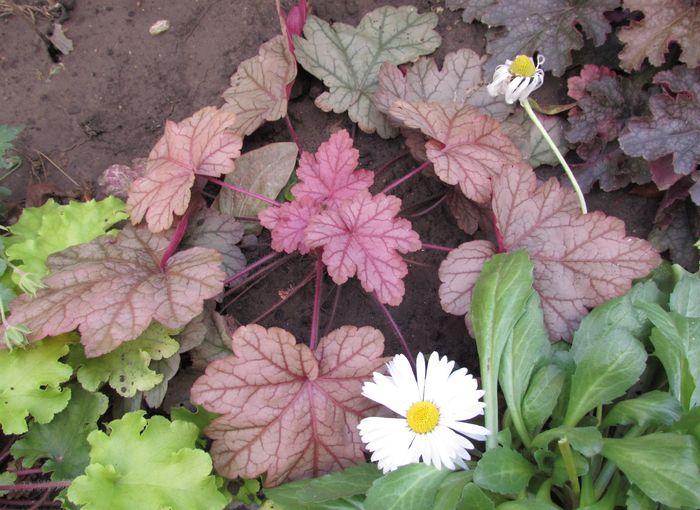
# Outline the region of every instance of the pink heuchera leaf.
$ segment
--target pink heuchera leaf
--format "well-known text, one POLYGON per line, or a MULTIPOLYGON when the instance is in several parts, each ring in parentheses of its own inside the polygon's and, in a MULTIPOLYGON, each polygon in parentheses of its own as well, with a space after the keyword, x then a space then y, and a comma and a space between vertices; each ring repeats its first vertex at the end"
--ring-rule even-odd
POLYGON ((295 6, 291 8, 286 17, 278 0, 277 5, 278 13, 285 27, 288 41, 288 46, 293 55, 294 49, 293 37, 296 36, 301 37, 303 33, 303 29, 308 13, 308 8, 306 0, 300 0, 295 6))
MULTIPOLYGON (((534 286, 541 298, 545 321, 552 340, 570 339, 587 310, 624 293, 630 288, 632 280, 643 276, 660 263, 660 257, 648 242, 634 237, 625 237, 624 222, 596 211, 585 215, 580 214, 574 192, 561 187, 555 177, 538 187, 535 173, 524 164, 502 173, 495 181, 493 207, 501 252, 526 249, 534 264, 534 286)), ((439 275, 442 283, 440 290, 441 303, 446 311, 460 315, 468 313, 475 273, 489 256, 489 250, 484 241, 471 241, 463 244, 451 252, 441 266, 439 275)))
POLYGON ((391 105, 390 115, 410 127, 419 129, 433 139, 426 143, 427 158, 433 163, 435 173, 440 179, 449 184, 458 184, 467 198, 479 203, 485 203, 490 199, 492 192, 492 179, 501 173, 505 167, 521 160, 520 152, 510 139, 502 132, 498 121, 488 116, 480 114, 476 108, 469 106, 460 107, 448 104, 428 103, 414 103, 398 100, 391 105))
POLYGON ((345 202, 337 209, 328 209, 314 216, 310 221, 305 233, 305 242, 309 247, 324 247, 322 259, 335 283, 340 285, 356 274, 366 292, 375 292, 380 302, 392 305, 399 305, 405 292, 403 280, 408 271, 406 263, 399 254, 418 250, 422 247, 418 234, 412 230, 409 220, 396 218, 401 206, 401 199, 381 194, 373 196, 367 192, 361 192, 345 202))
POLYGON ((595 65, 596 64, 585 64, 581 70, 578 76, 570 77, 567 81, 568 91, 568 95, 575 100, 579 100, 584 97, 587 85, 592 82, 599 80, 603 77, 607 76, 612 78, 616 78, 616 73, 608 67, 595 65))
POLYGON ((39 291, 33 299, 24 294, 11 303, 10 324, 25 324, 32 332, 29 336, 29 341, 37 341, 47 336, 61 334, 78 328, 87 357, 95 357, 110 352, 126 341, 136 338, 155 320, 169 328, 178 329, 202 312, 204 300, 214 297, 223 290, 222 256, 215 250, 197 247, 176 253, 168 260, 162 272, 159 263, 169 243, 168 233, 154 234, 144 227, 136 228, 127 225, 116 237, 103 236, 90 243, 72 247, 49 258, 50 275, 42 281, 48 287, 39 291))
POLYGON ((310 218, 324 208, 336 208, 345 200, 351 198, 358 193, 367 190, 372 185, 374 177, 373 172, 356 168, 359 161, 359 152, 352 147, 353 142, 346 130, 341 130, 332 135, 329 140, 323 143, 315 154, 303 153, 296 173, 300 181, 290 190, 297 200, 279 207, 271 207, 259 212, 259 218, 263 226, 272 231, 272 249, 290 253, 298 249, 302 253, 307 253, 311 250, 304 242, 304 231, 310 218))
POLYGON ((235 124, 235 114, 218 110, 212 107, 206 107, 179 123, 167 121, 164 134, 151 151, 146 166, 145 175, 131 184, 127 204, 132 223, 137 225, 145 216, 149 229, 153 232, 159 232, 171 227, 174 215, 183 215, 190 201, 191 188, 195 180, 195 175, 217 176, 231 172, 234 168, 233 158, 239 157, 242 140, 240 135, 226 129, 235 124))
POLYGON ((235 355, 214 361, 192 387, 191 400, 210 411, 224 414, 207 427, 206 432, 213 441, 211 452, 217 472, 228 478, 254 478, 266 472, 265 486, 275 486, 285 481, 317 476, 364 461, 362 443, 356 428, 359 421, 373 410, 374 404, 361 396, 361 386, 386 360, 382 356, 384 340, 382 334, 375 328, 344 326, 323 337, 314 352, 306 344, 298 344, 291 334, 279 328, 266 329, 255 324, 237 329, 233 335, 232 348, 235 355))

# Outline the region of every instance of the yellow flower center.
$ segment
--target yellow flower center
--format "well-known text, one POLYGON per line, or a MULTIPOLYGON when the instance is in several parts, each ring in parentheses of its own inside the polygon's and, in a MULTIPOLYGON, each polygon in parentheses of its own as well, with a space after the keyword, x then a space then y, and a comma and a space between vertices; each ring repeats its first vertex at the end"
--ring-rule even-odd
POLYGON ((425 401, 414 403, 408 410, 406 418, 409 426, 416 433, 422 434, 431 432, 438 425, 440 414, 438 409, 433 403, 425 401))
POLYGON ((511 74, 518 76, 526 77, 530 77, 534 76, 536 72, 536 68, 532 58, 526 55, 518 55, 514 60, 510 67, 511 74))

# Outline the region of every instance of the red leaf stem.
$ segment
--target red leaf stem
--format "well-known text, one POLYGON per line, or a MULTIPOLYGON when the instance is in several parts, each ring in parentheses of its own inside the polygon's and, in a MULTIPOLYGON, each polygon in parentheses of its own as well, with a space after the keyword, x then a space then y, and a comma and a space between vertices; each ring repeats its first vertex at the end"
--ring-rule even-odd
POLYGON ((41 468, 33 468, 29 469, 19 470, 15 471, 15 473, 18 477, 25 476, 27 476, 39 474, 43 474, 43 469, 41 468))
POLYGON ((451 252, 454 248, 447 247, 445 246, 428 243, 422 243, 422 249, 431 249, 437 251, 447 252, 451 252))
POLYGON ((0 485, 0 491, 16 492, 27 491, 31 491, 45 489, 61 489, 70 486, 72 482, 71 480, 62 480, 58 481, 46 482, 26 483, 9 485, 0 485))
MULTIPOLYGON (((18 507, 16 508, 25 507, 29 507, 29 510, 36 509, 51 507, 52 508, 60 508, 62 504, 58 501, 52 501, 38 500, 40 501, 32 500, 4 500, 3 503, 3 508, 18 507), (36 506, 38 502, 42 506, 36 506)), ((48 492, 45 494, 49 494, 48 492)))
POLYGON ((301 282, 287 292, 287 294, 271 307, 249 323, 251 324, 257 324, 268 316, 276 310, 281 306, 294 295, 305 286, 314 278, 315 274, 315 270, 309 273, 301 282))
POLYGON ((14 442, 14 440, 8 443, 3 449, 0 453, 0 463, 2 463, 10 454, 10 450, 14 442))
POLYGON ((292 140, 296 145, 300 155, 303 151, 303 150, 299 140, 298 136, 289 116, 288 113, 284 118, 289 132, 292 140))
POLYGON ((398 339, 401 345, 404 352, 412 366, 415 368, 415 360, 400 329, 387 308, 379 299, 375 293, 371 293, 372 296, 376 303, 380 308, 385 317, 389 323, 391 327, 398 339))
POLYGON ((272 252, 257 261, 247 266, 224 281, 225 286, 229 284, 245 274, 274 258, 281 254, 277 252, 272 252))
POLYGON ((189 223, 189 219, 194 209, 193 205, 197 201, 191 201, 183 216, 181 216, 172 238, 163 255, 160 262, 160 268, 161 272, 165 272, 167 262, 177 249, 185 234, 189 223))
POLYGON ((280 206, 281 204, 275 200, 269 198, 259 194, 239 187, 216 178, 207 176, 208 181, 231 190, 257 199, 267 203, 274 206, 280 206))
POLYGON ((424 209, 419 211, 416 213, 404 216, 407 218, 415 218, 423 216, 427 214, 436 208, 444 202, 447 198, 448 194, 444 193, 432 204, 424 209))
POLYGON ((44 507, 46 503, 49 498, 51 491, 46 491, 43 495, 39 500, 35 502, 35 504, 30 507, 29 510, 40 510, 43 505, 44 507))
POLYGON ((404 182, 421 172, 428 167, 432 165, 432 161, 426 161, 400 178, 394 181, 385 187, 380 193, 386 194, 404 182))
POLYGON ((341 293, 342 285, 336 285, 336 290, 332 306, 330 315, 328 321, 324 330, 324 336, 327 336, 331 330, 334 320, 340 299, 341 293))
MULTIPOLYGON (((289 254, 257 270, 244 279, 233 285, 224 292, 223 297, 225 298, 235 293, 243 287, 249 284, 253 285, 258 283, 254 280, 261 279, 269 273, 285 263, 296 254, 289 254)), ((239 296, 236 296, 233 301, 237 300, 239 296)), ((231 303, 227 303, 224 308, 225 308, 231 303)), ((247 292, 247 289, 241 293, 247 292)))
POLYGON ((375 171, 375 179, 381 175, 388 170, 391 166, 405 157, 409 156, 409 152, 405 152, 393 158, 387 162, 382 165, 379 169, 375 171))
POLYGON ((321 256, 319 255, 316 262, 315 273, 315 285, 312 318, 310 342, 310 349, 315 350, 318 339, 321 300, 322 285, 324 268, 321 256))

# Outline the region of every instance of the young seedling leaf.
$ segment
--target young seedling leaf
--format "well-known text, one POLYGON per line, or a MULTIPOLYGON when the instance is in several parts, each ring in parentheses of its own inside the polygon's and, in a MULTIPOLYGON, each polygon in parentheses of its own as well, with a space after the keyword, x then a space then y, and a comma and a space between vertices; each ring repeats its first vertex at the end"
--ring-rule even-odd
POLYGON ((680 60, 693 68, 700 64, 700 35, 696 27, 700 24, 700 7, 680 0, 666 0, 662 2, 657 2, 653 0, 623 0, 623 6, 631 11, 642 11, 644 18, 639 21, 632 21, 630 25, 621 29, 618 33, 619 40, 626 45, 619 55, 622 68, 628 71, 639 69, 646 57, 653 66, 660 67, 665 63, 665 56, 671 43, 676 43, 680 45, 682 50, 680 60))
MULTIPOLYGON (((289 142, 281 142, 266 145, 259 149, 247 152, 236 160, 236 170, 234 174, 228 174, 225 178, 225 182, 232 184, 274 200, 286 185, 294 169, 298 152, 296 144, 289 142)), ((234 192, 226 188, 222 188, 215 202, 216 207, 223 213, 230 216, 257 216, 259 212, 266 208, 267 204, 258 199, 234 192)), ((254 224, 246 224, 246 232, 259 233, 260 227, 254 224)))
POLYGON ((404 73, 399 67, 390 63, 384 63, 380 69, 379 78, 379 85, 374 97, 375 106, 384 114, 390 114, 391 107, 396 100, 403 100, 410 103, 430 103, 453 104, 457 106, 471 105, 480 108, 481 112, 503 121, 514 109, 501 99, 490 96, 487 91, 482 66, 486 58, 469 49, 461 49, 446 55, 441 70, 432 58, 421 58, 404 73))
POLYGON ((25 420, 31 414, 36 423, 43 424, 50 422, 56 414, 66 407, 71 397, 71 390, 60 386, 71 377, 73 371, 70 366, 58 361, 69 352, 68 344, 74 340, 67 335, 51 338, 23 349, 15 349, 11 351, 0 350, 0 414, 0 424, 5 435, 27 433, 27 424, 25 420))
POLYGON ((331 25, 315 16, 309 16, 304 27, 304 38, 294 37, 295 54, 298 61, 307 71, 323 81, 329 90, 316 98, 315 103, 321 110, 341 113, 347 110, 350 117, 363 131, 370 133, 377 132, 380 136, 387 138, 395 135, 395 131, 373 104, 372 97, 377 87, 380 66, 385 62, 396 64, 405 63, 432 52, 440 45, 441 37, 434 29, 438 20, 434 13, 418 14, 415 7, 407 6, 399 7, 383 6, 365 15, 358 26, 354 27, 341 23, 331 25))
MULTIPOLYGON (((630 288, 632 279, 644 276, 660 262, 660 257, 645 240, 625 236, 624 222, 596 211, 582 216, 573 191, 561 187, 554 178, 538 187, 534 172, 528 167, 522 165, 505 171, 495 180, 493 205, 497 231, 501 237, 499 251, 526 249, 535 266, 534 286, 541 298, 545 320, 551 340, 570 339, 587 310, 624 293, 630 288)), ((472 288, 482 264, 497 249, 487 241, 472 241, 463 244, 451 252, 440 267, 440 298, 446 312, 462 315, 468 313, 472 288)))
POLYGON ((190 218, 187 232, 181 243, 181 249, 193 247, 200 247, 213 249, 219 252, 223 258, 223 267, 227 276, 231 276, 246 266, 246 259, 238 245, 244 234, 244 228, 242 224, 230 217, 210 208, 206 208, 199 211, 190 218))
POLYGON ((128 190, 131 183, 145 174, 147 158, 135 158, 132 162, 132 166, 121 164, 114 164, 108 167, 99 177, 97 182, 100 190, 104 195, 117 197, 125 201, 128 199, 128 190))
POLYGON ((355 426, 373 409, 373 404, 360 395, 361 383, 383 364, 383 337, 377 329, 345 326, 332 332, 321 340, 316 351, 312 351, 304 344, 298 344, 291 334, 281 329, 249 325, 235 331, 232 345, 235 355, 215 361, 208 367, 206 373, 195 382, 191 392, 192 401, 213 412, 222 413, 205 431, 213 439, 212 452, 217 471, 225 477, 254 478, 266 472, 265 486, 275 486, 284 481, 316 476, 363 462, 362 444, 355 426))
POLYGON ((164 327, 157 323, 152 323, 138 338, 123 343, 114 350, 95 358, 85 358, 80 346, 74 346, 75 351, 71 356, 70 363, 77 371, 77 379, 87 391, 95 391, 106 382, 122 397, 133 397, 137 391, 148 391, 163 381, 163 374, 150 369, 151 360, 162 360, 172 357, 178 352, 179 344, 171 337, 175 332, 164 327))
POLYGON ((0 169, 8 169, 14 166, 12 158, 6 157, 6 152, 13 148, 13 144, 12 143, 17 136, 22 131, 23 127, 14 127, 0 124, 0 169))
POLYGON ((440 179, 449 184, 458 184, 466 197, 478 203, 488 202, 492 193, 492 179, 500 174, 508 165, 519 162, 522 158, 519 150, 503 132, 498 121, 480 113, 475 107, 433 103, 409 103, 398 99, 391 107, 390 115, 409 127, 420 129, 423 133, 432 139, 426 143, 427 158, 433 163, 434 171, 440 179))
POLYGON ((221 268, 221 254, 208 248, 192 248, 177 253, 168 260, 163 272, 160 268, 160 261, 169 243, 169 233, 153 234, 144 227, 138 228, 127 226, 116 238, 104 236, 90 243, 73 247, 52 256, 49 260, 50 275, 42 282, 48 287, 37 292, 35 299, 24 295, 12 301, 10 323, 25 324, 32 332, 28 337, 30 341, 79 329, 87 357, 96 357, 114 350, 124 342, 138 337, 154 319, 170 329, 180 328, 201 312, 204 300, 214 297, 223 290, 224 273, 221 268))
POLYGON ((46 424, 31 423, 26 434, 12 445, 11 452, 15 459, 22 458, 24 467, 30 468, 40 459, 47 458, 42 467, 45 473, 51 472, 51 478, 55 480, 73 479, 81 475, 89 462, 89 446, 87 440, 88 434, 97 428, 97 420, 106 412, 108 405, 108 398, 101 393, 85 391, 80 385, 74 384, 69 387, 71 398, 67 407, 55 416, 51 422, 46 424))
POLYGON ((19 283, 23 273, 30 273, 39 279, 48 273, 47 260, 50 255, 61 251, 69 247, 89 242, 98 237, 107 233, 117 235, 117 230, 109 230, 114 224, 128 217, 125 211, 125 205, 119 198, 109 197, 101 201, 72 202, 67 205, 59 205, 52 198, 39 208, 25 208, 17 223, 7 228, 11 235, 4 239, 8 259, 14 263, 20 271, 13 274, 13 280, 19 283))
POLYGON ((209 454, 194 447, 198 437, 198 428, 190 423, 179 421, 172 422, 159 415, 146 420, 143 410, 125 414, 122 418, 109 423, 110 434, 95 430, 87 437, 90 444, 90 464, 83 475, 74 480, 68 490, 68 499, 86 510, 109 508, 115 510, 128 510, 136 508, 170 508, 174 510, 208 510, 223 509, 230 500, 230 495, 225 495, 218 489, 216 477, 211 475, 212 463, 209 454))
POLYGON ((483 12, 480 20, 490 26, 506 26, 506 32, 493 32, 487 38, 487 53, 491 55, 486 65, 489 72, 493 72, 496 66, 520 54, 533 55, 536 51, 546 57, 543 69, 552 71, 555 76, 562 76, 572 62, 571 52, 582 48, 584 41, 582 34, 576 27, 580 27, 596 46, 602 45, 611 29, 609 22, 603 14, 620 6, 620 0, 599 0, 595 2, 579 2, 575 0, 545 0, 534 2, 530 0, 499 0, 483 12))
POLYGON ((173 215, 181 215, 185 213, 190 201, 191 191, 196 175, 217 176, 231 172, 234 168, 233 158, 239 157, 242 140, 240 135, 231 130, 236 120, 236 115, 230 112, 220 111, 213 107, 206 107, 179 123, 167 120, 164 134, 151 151, 147 162, 145 175, 131 184, 127 203, 131 221, 135 226, 145 218, 151 232, 160 232, 170 227, 173 221, 173 215))
POLYGON ((235 121, 231 126, 233 130, 242 135, 249 135, 266 121, 274 121, 284 117, 287 112, 287 85, 294 81, 297 71, 296 61, 288 46, 287 35, 276 35, 260 47, 258 55, 242 62, 231 78, 231 86, 222 94, 226 103, 221 109, 235 114, 235 121))
POLYGON ((410 221, 396 217, 401 209, 401 199, 381 194, 373 196, 366 192, 361 192, 345 202, 337 209, 329 209, 316 214, 310 221, 305 231, 305 243, 312 248, 323 247, 322 259, 335 283, 340 285, 356 274, 366 292, 375 292, 380 302, 398 306, 402 300, 405 290, 403 278, 408 272, 407 265, 400 254, 420 250, 421 244, 418 234, 412 230, 410 221))

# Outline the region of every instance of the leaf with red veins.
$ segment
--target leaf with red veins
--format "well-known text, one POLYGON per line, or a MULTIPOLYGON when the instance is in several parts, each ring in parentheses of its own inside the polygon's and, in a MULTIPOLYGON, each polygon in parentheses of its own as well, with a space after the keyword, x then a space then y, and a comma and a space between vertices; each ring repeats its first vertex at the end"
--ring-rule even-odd
POLYGON ((160 232, 172 226, 173 215, 184 215, 190 201, 191 188, 195 180, 195 175, 217 176, 231 172, 234 168, 233 158, 239 157, 242 143, 241 135, 227 130, 235 124, 235 115, 212 107, 207 107, 179 123, 167 121, 164 134, 151 151, 146 166, 145 175, 131 184, 127 204, 132 223, 137 225, 145 216, 149 229, 153 232, 160 232))
POLYGON ((181 328, 202 311, 204 300, 214 297, 223 290, 222 256, 215 250, 197 247, 178 252, 168 259, 165 269, 161 272, 159 263, 169 243, 169 233, 153 234, 144 227, 136 228, 128 226, 116 237, 103 236, 90 243, 72 247, 49 258, 50 275, 42 281, 48 287, 40 290, 33 299, 24 295, 11 302, 11 324, 24 324, 33 332, 27 337, 33 341, 79 329, 87 357, 96 357, 116 349, 120 344, 138 337, 154 320, 171 329, 181 328))
POLYGON ((616 72, 605 66, 600 66, 593 64, 585 64, 581 70, 578 76, 573 76, 567 79, 568 94, 572 99, 579 100, 584 97, 588 84, 597 81, 606 76, 613 78, 616 78, 616 72))
POLYGON ((490 219, 491 213, 490 206, 479 205, 465 197, 461 192, 458 187, 454 186, 447 192, 446 203, 457 223, 458 227, 466 233, 472 235, 480 228, 484 231, 491 231, 490 219))
POLYGON ((345 200, 352 197, 362 191, 367 191, 374 181, 374 172, 362 169, 356 170, 359 160, 359 151, 353 147, 353 140, 346 130, 340 130, 332 135, 329 140, 321 144, 317 152, 313 154, 304 152, 301 156, 297 174, 300 181, 292 189, 292 193, 297 199, 308 198, 319 204, 332 208, 336 208, 345 200))
POLYGON ((311 219, 305 233, 305 242, 309 247, 324 247, 322 259, 335 283, 340 285, 356 274, 366 292, 375 292, 382 304, 399 305, 405 292, 403 278, 408 272, 407 265, 400 254, 419 250, 422 246, 418 234, 412 230, 409 220, 396 218, 401 206, 401 199, 380 194, 374 196, 364 191, 342 204, 339 208, 322 211, 311 219))
POLYGON ((278 207, 274 206, 266 208, 258 214, 261 225, 270 230, 272 238, 271 246, 275 251, 291 253, 297 250, 302 254, 307 254, 312 249, 304 242, 304 232, 311 218, 321 210, 321 206, 308 198, 304 198, 285 203, 278 207))
POLYGON ((266 329, 255 324, 236 329, 231 346, 236 355, 214 361, 192 387, 191 400, 210 411, 223 414, 207 427, 206 433, 213 441, 211 452, 217 472, 228 478, 255 478, 266 472, 265 486, 275 486, 285 481, 318 476, 364 462, 363 447, 356 427, 361 419, 373 412, 375 404, 361 396, 361 386, 387 359, 381 357, 384 345, 383 335, 375 328, 344 326, 323 337, 314 353, 306 344, 298 344, 291 334, 279 328, 266 329))
POLYGON ((520 152, 510 139, 502 132, 498 121, 488 116, 480 114, 476 108, 469 106, 458 107, 454 105, 433 103, 413 103, 400 100, 394 102, 390 110, 390 115, 408 126, 419 129, 433 139, 426 143, 427 158, 433 163, 435 173, 440 179, 449 184, 458 184, 467 198, 479 203, 489 202, 492 192, 492 179, 500 174, 504 168, 521 160, 520 152))
MULTIPOLYGON (((534 287, 540 295, 546 324, 552 340, 570 339, 587 310, 623 294, 630 288, 633 279, 643 277, 662 260, 647 241, 625 236, 624 222, 596 211, 585 215, 580 214, 574 192, 561 186, 554 177, 538 188, 535 173, 524 164, 501 174, 494 184, 493 208, 500 239, 499 251, 527 250, 534 265, 534 287)), ((440 291, 441 301, 446 311, 459 315, 468 313, 476 267, 485 250, 483 244, 475 245, 471 242, 462 245, 450 253, 440 269, 441 286, 440 291), (475 246, 480 250, 473 254, 475 246)))

